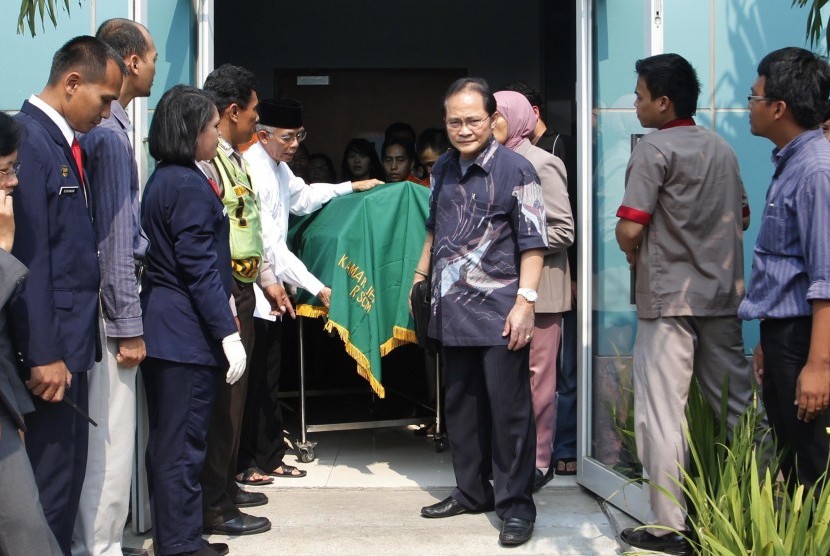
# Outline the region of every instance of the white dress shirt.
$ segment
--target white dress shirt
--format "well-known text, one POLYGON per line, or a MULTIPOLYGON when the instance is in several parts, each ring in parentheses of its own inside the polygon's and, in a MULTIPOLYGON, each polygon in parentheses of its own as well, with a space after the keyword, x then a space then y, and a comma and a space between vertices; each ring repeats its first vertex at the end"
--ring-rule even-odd
POLYGON ((274 269, 278 269, 277 278, 287 283, 304 289, 316 296, 324 286, 289 249, 286 243, 289 213, 297 215, 305 215, 316 211, 333 198, 352 193, 352 183, 329 184, 317 183, 309 185, 302 178, 296 177, 286 163, 273 161, 260 143, 256 143, 245 152, 244 157, 248 164, 250 173, 260 198, 262 230, 266 257, 271 263, 274 269))

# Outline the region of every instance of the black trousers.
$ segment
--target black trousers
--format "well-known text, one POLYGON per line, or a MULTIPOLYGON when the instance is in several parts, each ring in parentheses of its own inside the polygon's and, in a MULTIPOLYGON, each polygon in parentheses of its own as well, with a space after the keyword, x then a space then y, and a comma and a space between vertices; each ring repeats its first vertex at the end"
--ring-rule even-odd
POLYGON ((287 449, 284 439, 283 419, 278 397, 281 371, 283 324, 281 320, 271 321, 255 318, 255 340, 252 360, 249 368, 248 401, 245 408, 239 452, 237 470, 239 472, 255 467, 270 473, 281 465, 287 449))
POLYGON ((220 381, 207 438, 207 453, 200 480, 203 492, 204 524, 209 525, 218 521, 224 522, 239 516, 240 512, 233 502, 240 489, 235 480, 237 458, 249 377, 251 357, 254 341, 254 320, 255 296, 253 284, 234 280, 232 291, 236 303, 237 315, 240 325, 240 335, 248 358, 246 371, 234 385, 228 385, 224 378, 220 381))
POLYGON ((532 493, 535 465, 536 436, 530 389, 529 366, 529 347, 514 352, 503 346, 457 347, 443 346, 445 389, 445 413, 457 486, 452 495, 465 507, 476 510, 494 508, 501 520, 513 517, 535 522, 536 513, 532 493), (487 479, 492 468, 493 486, 487 479))
POLYGON ((785 477, 792 478, 794 472, 798 479, 809 488, 826 469, 830 452, 830 437, 825 430, 830 424, 830 410, 826 410, 811 422, 806 423, 797 419, 796 392, 797 379, 807 360, 809 351, 812 325, 812 317, 783 319, 767 319, 761 322, 761 343, 765 359, 762 391, 766 411, 780 449, 786 450, 781 466, 785 477))
MULTIPOLYGON (((75 520, 78 512, 81 491, 86 470, 89 430, 89 423, 67 404, 47 402, 33 395, 35 411, 26 415, 25 419, 27 430, 25 437, 26 447, 40 495, 40 499, 45 517, 63 553, 67 555, 71 554, 71 543, 75 520)), ((71 387, 65 392, 65 396, 71 399, 84 411, 88 410, 88 379, 86 371, 73 374, 71 387)))
POLYGON ((147 473, 153 522, 153 534, 158 553, 164 555, 197 550, 203 546, 202 533, 202 492, 199 481, 206 451, 206 438, 213 404, 222 372, 219 368, 185 364, 147 357, 142 363, 142 376, 145 384, 149 416, 149 435, 146 456, 147 473))

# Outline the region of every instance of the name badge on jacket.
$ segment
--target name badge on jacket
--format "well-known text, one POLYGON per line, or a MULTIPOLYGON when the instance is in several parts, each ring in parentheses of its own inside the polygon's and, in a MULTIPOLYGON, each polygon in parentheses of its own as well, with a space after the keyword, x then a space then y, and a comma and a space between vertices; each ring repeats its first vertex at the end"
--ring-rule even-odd
POLYGON ((59 195, 74 195, 78 193, 79 187, 79 186, 75 185, 77 186, 61 186, 59 190, 59 195))

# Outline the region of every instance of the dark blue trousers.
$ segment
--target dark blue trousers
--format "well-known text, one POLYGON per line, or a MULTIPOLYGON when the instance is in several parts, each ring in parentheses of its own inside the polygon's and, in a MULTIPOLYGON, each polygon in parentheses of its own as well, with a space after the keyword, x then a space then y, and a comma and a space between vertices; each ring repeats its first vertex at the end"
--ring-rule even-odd
POLYGON ((180 363, 148 357, 142 364, 142 374, 145 386, 149 413, 149 435, 146 456, 146 461, 153 525, 153 532, 157 553, 164 555, 196 550, 203 547, 202 532, 202 492, 199 479, 205 458, 207 432, 221 373, 219 368, 180 363))
POLYGON ((452 347, 444 346, 442 350, 445 382, 445 415, 457 486, 452 496, 468 509, 481 510, 493 508, 501 519, 519 518, 534 522, 536 514, 532 491, 535 468, 536 432, 530 392, 529 363, 529 347, 513 352, 502 346, 452 347), (493 474, 493 486, 487 479, 491 469, 493 474))
MULTIPOLYGON (((35 411, 26 416, 26 447, 40 495, 40 499, 46 519, 63 553, 71 555, 71 543, 86 467, 89 431, 89 423, 67 404, 47 402, 33 395, 35 411)), ((85 411, 88 407, 88 385, 86 371, 73 374, 71 387, 64 394, 85 411)))
POLYGON ((573 309, 563 314, 563 330, 562 355, 558 362, 557 369, 557 407, 556 426, 552 454, 552 465, 556 465, 557 460, 568 458, 576 458, 577 438, 577 335, 576 310, 573 309))

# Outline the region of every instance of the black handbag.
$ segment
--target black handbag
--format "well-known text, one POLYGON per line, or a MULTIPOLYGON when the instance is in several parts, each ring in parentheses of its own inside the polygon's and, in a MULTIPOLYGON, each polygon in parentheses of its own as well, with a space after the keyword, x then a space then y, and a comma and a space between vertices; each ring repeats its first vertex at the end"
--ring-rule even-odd
POLYGON ((439 353, 441 346, 439 341, 428 336, 428 331, 431 314, 431 264, 430 269, 429 276, 425 279, 414 284, 410 293, 410 300, 413 316, 415 332, 419 344, 427 353, 439 353))

